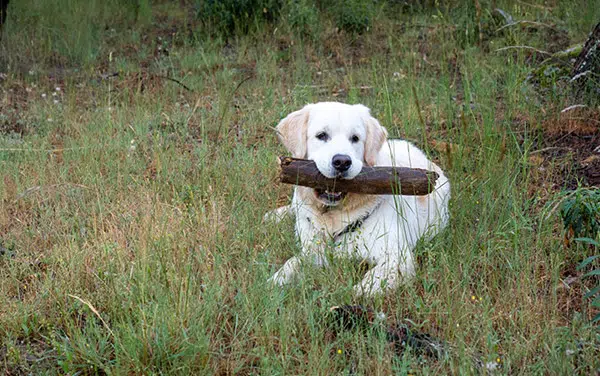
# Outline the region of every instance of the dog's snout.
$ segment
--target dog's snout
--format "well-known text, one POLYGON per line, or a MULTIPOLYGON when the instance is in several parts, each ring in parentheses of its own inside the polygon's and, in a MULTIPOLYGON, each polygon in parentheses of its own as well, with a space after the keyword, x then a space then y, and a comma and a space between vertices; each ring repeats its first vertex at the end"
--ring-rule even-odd
POLYGON ((340 172, 344 172, 348 170, 351 166, 352 164, 352 160, 350 156, 342 154, 337 154, 333 156, 332 160, 332 164, 335 169, 340 172))

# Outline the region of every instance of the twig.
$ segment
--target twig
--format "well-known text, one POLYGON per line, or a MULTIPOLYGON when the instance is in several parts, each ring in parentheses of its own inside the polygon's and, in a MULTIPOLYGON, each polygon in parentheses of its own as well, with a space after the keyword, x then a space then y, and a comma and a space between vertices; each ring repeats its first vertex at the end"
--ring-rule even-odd
MULTIPOLYGON (((217 135, 219 141, 220 139, 221 131, 223 124, 224 119, 227 112, 228 107, 226 104, 223 108, 223 111, 220 117, 219 126, 217 130, 217 135)), ((231 93, 228 102, 232 100, 234 96, 237 91, 242 85, 253 77, 254 76, 250 75, 241 80, 231 93)))
MULTIPOLYGON (((176 83, 181 86, 188 91, 192 92, 196 92, 195 91, 184 84, 180 81, 174 78, 168 76, 149 73, 148 72, 148 77, 150 77, 168 80, 176 83)), ((106 80, 114 77, 118 77, 122 74, 119 72, 112 72, 114 73, 106 74, 101 74, 100 77, 101 80, 106 80)))
POLYGON ((562 113, 564 113, 570 111, 574 109, 581 108, 585 108, 589 107, 587 105, 577 104, 576 105, 572 105, 567 107, 560 111, 562 113))
POLYGON ((100 320, 104 326, 113 338, 114 341, 120 346, 122 350, 127 356, 131 358, 130 354, 129 353, 125 347, 118 339, 115 335, 114 333, 109 326, 96 309, 90 302, 83 299, 75 295, 69 294, 67 294, 68 296, 77 300, 88 307, 100 320))
POLYGON ((529 155, 532 155, 544 153, 549 151, 553 151, 564 150, 570 151, 573 149, 569 147, 560 147, 556 146, 554 147, 548 147, 530 152, 529 155))
POLYGON ((528 24, 536 26, 541 26, 553 29, 557 29, 555 27, 549 24, 533 21, 522 20, 520 21, 516 21, 505 25, 499 28, 495 31, 497 33, 502 30, 515 25, 522 24, 528 24))
POLYGON ((50 185, 45 187, 41 186, 35 186, 27 188, 26 190, 21 193, 15 198, 14 203, 18 202, 18 201, 31 194, 39 191, 43 189, 44 188, 55 188, 63 186, 69 186, 86 189, 90 189, 87 186, 79 184, 67 183, 60 183, 62 184, 58 184, 50 185))
POLYGON ((505 47, 495 50, 495 52, 506 51, 504 50, 515 49, 527 49, 532 50, 538 53, 543 54, 550 56, 552 55, 552 54, 546 51, 540 50, 536 48, 529 46, 509 46, 505 47))
POLYGON ((154 77, 159 78, 165 79, 176 83, 178 84, 188 91, 192 92, 196 92, 195 91, 191 89, 180 81, 171 77, 167 76, 155 75, 153 75, 154 77))
POLYGON ((79 301, 88 307, 101 321, 113 338, 115 337, 114 333, 99 313, 91 303, 77 296, 70 294, 67 295, 79 301))

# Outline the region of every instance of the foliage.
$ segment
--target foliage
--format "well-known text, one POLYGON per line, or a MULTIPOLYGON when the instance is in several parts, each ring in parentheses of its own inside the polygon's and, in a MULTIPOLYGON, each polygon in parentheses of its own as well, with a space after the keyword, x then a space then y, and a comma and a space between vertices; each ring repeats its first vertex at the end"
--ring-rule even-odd
MULTIPOLYGON (((594 287, 584 295, 584 298, 588 298, 592 299, 592 306, 600 311, 600 266, 597 262, 598 259, 600 259, 600 254, 596 254, 587 258, 580 263, 577 268, 579 270, 583 270, 589 266, 594 264, 595 261, 596 268, 587 272, 582 278, 595 278, 596 281, 598 281, 597 285, 594 287)), ((590 238, 578 238, 574 240, 594 246, 596 251, 600 251, 600 242, 590 238)), ((591 320, 594 322, 600 321, 600 312, 591 320)))
POLYGON ((565 229, 570 233, 576 237, 585 237, 596 238, 600 233, 600 189, 579 189, 569 194, 563 202, 561 208, 561 215, 565 229))
POLYGON ((327 8, 334 16, 337 27, 347 32, 360 34, 368 31, 372 25, 375 12, 373 0, 347 0, 345 1, 334 1, 327 8))
POLYGON ((319 18, 319 12, 314 0, 290 0, 287 1, 283 11, 285 14, 287 23, 292 30, 297 34, 304 37, 314 38, 319 35, 319 31, 321 28, 321 24, 319 18))
POLYGON ((223 33, 227 35, 235 34, 235 32, 246 33, 250 30, 253 25, 258 26, 262 23, 267 22, 273 22, 278 18, 280 9, 282 4, 282 0, 198 0, 197 8, 198 6, 197 16, 204 24, 207 31, 211 33, 223 33))

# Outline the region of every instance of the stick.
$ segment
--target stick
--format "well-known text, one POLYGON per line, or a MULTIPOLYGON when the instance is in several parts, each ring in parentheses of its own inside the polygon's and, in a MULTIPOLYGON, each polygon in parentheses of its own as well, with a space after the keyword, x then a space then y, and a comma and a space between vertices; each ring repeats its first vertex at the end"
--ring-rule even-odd
POLYGON ((279 157, 280 169, 280 182, 336 192, 349 192, 366 194, 427 195, 433 191, 438 174, 432 171, 402 167, 363 167, 362 171, 354 178, 350 180, 338 179, 330 179, 321 174, 313 161, 288 157, 279 157))

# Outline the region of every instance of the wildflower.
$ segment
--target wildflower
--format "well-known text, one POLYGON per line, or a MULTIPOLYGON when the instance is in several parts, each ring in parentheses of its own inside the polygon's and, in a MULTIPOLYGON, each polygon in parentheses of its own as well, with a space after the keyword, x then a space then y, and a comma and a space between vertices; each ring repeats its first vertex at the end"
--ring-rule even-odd
POLYGON ((338 354, 342 354, 342 349, 338 349, 337 352, 338 354))
POLYGON ((56 87, 55 90, 56 92, 60 92, 61 90, 61 88, 60 87, 56 87))
POLYGON ((44 93, 42 93, 41 96, 42 98, 46 98, 46 94, 44 93))
POLYGON ((471 300, 475 301, 476 300, 476 296, 474 295, 472 295, 471 298, 471 300))

